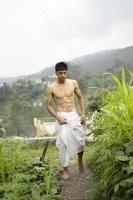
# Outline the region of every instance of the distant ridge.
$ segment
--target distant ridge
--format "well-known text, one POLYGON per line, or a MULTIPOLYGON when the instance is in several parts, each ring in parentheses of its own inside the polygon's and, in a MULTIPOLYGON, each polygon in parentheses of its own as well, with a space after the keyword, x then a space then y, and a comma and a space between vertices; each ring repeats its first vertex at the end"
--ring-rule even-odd
MULTIPOLYGON (((68 61, 69 64, 71 69, 74 71, 74 68, 78 66, 86 73, 91 73, 104 72, 111 68, 114 68, 122 66, 128 66, 133 67, 133 45, 128 47, 123 48, 110 50, 100 51, 96 53, 92 54, 86 55, 79 57, 73 59, 68 61)), ((45 68, 44 69, 37 73, 25 76, 20 76, 9 78, 0 78, 0 83, 4 82, 11 83, 19 79, 26 79, 26 80, 30 79, 34 79, 41 78, 45 76, 49 76, 54 74, 54 66, 50 66, 45 68)))

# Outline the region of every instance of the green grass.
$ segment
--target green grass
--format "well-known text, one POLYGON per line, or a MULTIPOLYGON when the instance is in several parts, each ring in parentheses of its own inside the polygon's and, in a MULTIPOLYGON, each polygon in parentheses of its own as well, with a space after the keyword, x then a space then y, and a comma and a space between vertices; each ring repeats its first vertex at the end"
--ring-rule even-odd
MULTIPOLYGON (((58 167, 62 167, 60 166, 59 153, 59 152, 55 144, 49 143, 45 159, 49 162, 50 165, 54 165, 58 167)), ((42 155, 43 148, 43 144, 38 145, 34 145, 33 143, 32 148, 30 147, 28 148, 28 152, 26 148, 23 153, 28 154, 33 161, 38 160, 39 160, 41 153, 42 155)), ((84 149, 83 162, 86 164, 84 165, 88 165, 89 160, 91 159, 91 154, 92 156, 93 149, 91 144, 86 144, 88 145, 85 145, 84 149)), ((77 164, 77 156, 76 156, 70 160, 70 166, 75 166, 76 168, 77 164)))
MULTIPOLYGON (((43 149, 45 144, 31 144, 28 146, 23 151, 23 155, 24 153, 26 157, 28 155, 31 160, 35 161, 39 160, 40 156, 42 155, 43 149)), ((56 144, 52 144, 50 143, 49 142, 48 147, 46 154, 45 159, 46 160, 50 163, 48 164, 57 165, 55 166, 59 165, 59 159, 58 150, 55 145, 56 144)))
MULTIPOLYGON (((57 147, 56 148, 55 144, 49 144, 48 147, 45 159, 48 160, 51 165, 53 165, 53 164, 57 166, 60 166, 59 155, 59 153, 57 147)), ((27 153, 27 150, 25 150, 25 154, 28 153, 26 154, 30 154, 31 158, 31 159, 36 160, 36 159, 38 160, 43 150, 43 146, 42 144, 34 147, 34 144, 31 150, 29 146, 29 152, 27 153)), ((84 163, 88 163, 88 158, 89 160, 92 154, 92 150, 93 152, 92 146, 91 144, 87 144, 86 146, 85 144, 84 150, 83 161, 84 163)), ((77 164, 77 156, 76 156, 70 160, 70 166, 76 166, 77 164)))
POLYGON ((33 166, 32 164, 39 159, 42 153, 43 149, 43 145, 35 145, 37 144, 27 145, 20 141, 13 141, 7 140, 0 145, 0 167, 1 165, 0 172, 0 199, 5 200, 29 200, 27 199, 34 200, 38 200, 42 199, 51 200, 58 200, 60 199, 59 195, 60 183, 59 179, 60 169, 56 164, 52 158, 52 154, 56 156, 55 150, 56 151, 54 147, 49 146, 49 150, 47 156, 51 155, 51 165, 47 157, 45 163, 41 166, 33 166))

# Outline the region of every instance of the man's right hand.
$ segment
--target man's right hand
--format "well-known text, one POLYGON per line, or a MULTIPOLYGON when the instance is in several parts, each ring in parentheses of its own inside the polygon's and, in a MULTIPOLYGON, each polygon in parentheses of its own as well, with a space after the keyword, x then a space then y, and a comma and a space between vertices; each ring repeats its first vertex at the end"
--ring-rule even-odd
POLYGON ((56 118, 61 125, 66 124, 67 123, 67 119, 65 117, 61 116, 58 115, 56 118))

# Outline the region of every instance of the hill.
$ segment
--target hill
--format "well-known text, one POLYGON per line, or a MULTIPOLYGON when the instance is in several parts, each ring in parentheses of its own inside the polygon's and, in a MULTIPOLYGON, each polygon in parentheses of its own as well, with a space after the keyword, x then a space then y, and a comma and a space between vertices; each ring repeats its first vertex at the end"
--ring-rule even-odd
MULTIPOLYGON (((70 67, 70 71, 71 71, 71 69, 74 74, 76 69, 77 69, 85 73, 89 73, 92 74, 100 72, 104 72, 111 69, 116 68, 123 66, 131 66, 129 67, 133 68, 133 46, 129 46, 129 47, 118 49, 108 50, 102 51, 92 54, 87 55, 80 57, 78 57, 68 61, 68 63, 70 67)), ((33 74, 26 76, 21 76, 10 78, 0 78, 0 82, 5 82, 10 83, 17 80, 18 79, 34 79, 41 78, 47 76, 53 75, 54 73, 54 66, 50 66, 43 69, 43 70, 35 74, 33 74)))
POLYGON ((82 56, 84 57, 78 58, 78 59, 84 71, 92 73, 99 72, 104 72, 109 69, 112 68, 123 66, 133 66, 133 46, 132 46, 121 49, 111 50, 95 53, 97 54, 82 56))

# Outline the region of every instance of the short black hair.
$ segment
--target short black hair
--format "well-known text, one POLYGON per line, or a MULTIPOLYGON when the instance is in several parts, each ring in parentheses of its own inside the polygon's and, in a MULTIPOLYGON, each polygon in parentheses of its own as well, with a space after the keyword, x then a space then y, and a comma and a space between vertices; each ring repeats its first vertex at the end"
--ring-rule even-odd
POLYGON ((67 72, 68 68, 67 64, 63 62, 60 62, 55 65, 55 69, 56 73, 57 71, 66 70, 67 72))

